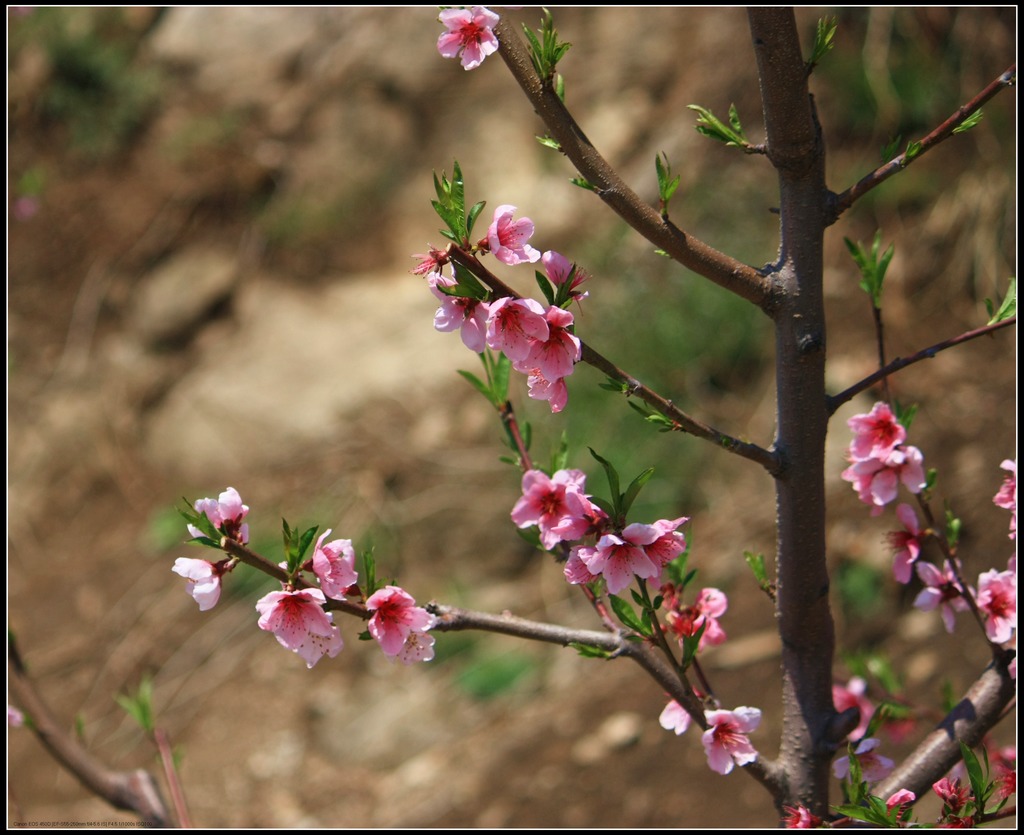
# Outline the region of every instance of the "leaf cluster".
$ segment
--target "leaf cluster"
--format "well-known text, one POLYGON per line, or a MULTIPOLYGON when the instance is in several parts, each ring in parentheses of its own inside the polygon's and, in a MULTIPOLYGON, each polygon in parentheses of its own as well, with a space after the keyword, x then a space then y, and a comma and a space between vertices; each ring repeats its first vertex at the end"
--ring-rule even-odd
POLYGON ((881 310, 881 295, 885 275, 894 254, 894 244, 890 244, 888 248, 880 256, 881 233, 879 229, 876 234, 869 253, 860 242, 854 242, 848 238, 843 238, 847 248, 862 274, 859 286, 870 295, 874 308, 881 310))
POLYGON ((441 234, 460 245, 468 245, 474 224, 487 201, 481 201, 473 205, 467 215, 465 205, 464 180, 459 164, 455 160, 451 180, 442 172, 440 178, 434 173, 434 183, 437 199, 430 202, 448 229, 441 230, 441 234))

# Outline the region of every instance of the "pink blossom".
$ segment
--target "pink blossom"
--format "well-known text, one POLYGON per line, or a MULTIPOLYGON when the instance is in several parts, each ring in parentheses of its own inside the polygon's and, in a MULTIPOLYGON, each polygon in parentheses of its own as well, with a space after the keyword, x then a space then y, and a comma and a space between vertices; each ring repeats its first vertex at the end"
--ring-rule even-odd
POLYGON ((600 511, 591 503, 584 492, 586 474, 579 470, 560 470, 550 477, 539 470, 529 470, 523 475, 522 486, 523 496, 518 500, 511 513, 511 519, 520 529, 536 525, 540 530, 541 544, 549 550, 562 541, 581 539, 590 529, 600 511))
POLYGON ((890 532, 887 537, 894 554, 893 573, 897 582, 904 584, 909 583, 912 575, 912 566, 919 556, 921 548, 921 531, 916 514, 911 506, 902 502, 897 508, 896 514, 904 527, 903 531, 890 532))
POLYGON ((441 250, 437 250, 433 245, 429 245, 429 252, 425 254, 416 254, 411 257, 418 259, 418 264, 411 272, 416 275, 432 276, 441 274, 441 269, 449 260, 447 253, 441 250))
POLYGON ((557 379, 551 382, 541 374, 539 369, 532 369, 528 377, 528 396, 532 399, 548 402, 552 413, 560 413, 567 403, 568 394, 564 379, 557 379))
POLYGON ((415 605, 415 599, 400 587, 388 585, 372 594, 366 601, 366 609, 374 613, 367 624, 370 634, 377 640, 385 654, 396 657, 402 652, 411 633, 424 633, 433 625, 434 619, 426 610, 415 605))
POLYGON ((716 588, 703 588, 692 606, 684 606, 675 586, 667 583, 662 589, 664 604, 667 610, 665 617, 666 628, 676 636, 682 645, 684 638, 694 636, 704 627, 697 649, 702 650, 709 646, 715 646, 725 642, 727 635, 717 620, 728 609, 728 601, 726 595, 716 588))
POLYGON ((869 414, 856 415, 848 420, 847 425, 855 433, 849 449, 851 460, 858 461, 873 459, 885 460, 896 447, 906 440, 906 430, 898 421, 888 405, 883 402, 877 402, 869 414))
POLYGON ((702 741, 707 757, 709 766, 713 771, 724 775, 730 773, 735 765, 743 766, 757 760, 758 754, 749 741, 747 734, 757 729, 761 720, 761 710, 749 707, 738 707, 734 711, 722 710, 706 711, 705 716, 711 727, 702 734, 702 741))
POLYGON ((971 798, 970 788, 962 785, 959 778, 952 779, 944 777, 932 785, 933 790, 943 802, 943 816, 957 815, 966 805, 971 798))
MULTIPOLYGON (((892 760, 873 751, 881 744, 877 738, 867 738, 859 741, 854 750, 854 754, 857 758, 860 765, 862 777, 867 782, 876 782, 884 778, 892 771, 894 764, 892 760)), ((833 773, 836 778, 842 780, 849 775, 850 757, 846 756, 836 760, 833 764, 833 773)))
POLYGON ((461 65, 468 71, 480 65, 486 57, 497 51, 499 44, 492 30, 499 22, 499 16, 485 7, 475 6, 471 10, 463 9, 447 9, 440 12, 439 20, 450 30, 440 36, 437 43, 438 50, 443 57, 450 58, 461 57, 461 65))
POLYGON ((781 822, 785 828, 817 828, 823 823, 822 819, 810 812, 810 810, 803 806, 784 806, 783 808, 786 813, 781 822))
POLYGON ((325 612, 322 607, 326 602, 325 595, 320 589, 289 590, 268 593, 256 603, 256 607, 260 614, 258 624, 261 629, 272 632, 282 646, 300 655, 311 669, 324 655, 334 658, 343 649, 343 641, 339 629, 333 625, 331 613, 325 612))
POLYGON ((509 297, 504 297, 490 304, 486 330, 486 342, 489 347, 502 352, 514 363, 523 361, 529 353, 534 340, 547 341, 549 330, 543 307, 534 299, 513 299, 509 297))
POLYGON ((687 730, 691 723, 692 719, 689 713, 676 701, 672 700, 665 707, 659 717, 659 723, 664 729, 673 731, 677 735, 681 735, 687 730))
POLYGON ((1001 462, 1000 467, 1008 472, 1000 489, 993 499, 995 505, 1012 511, 1009 539, 1016 539, 1016 465, 1014 461, 1008 459, 1001 462))
POLYGON ((324 540, 332 532, 329 528, 318 538, 312 559, 313 570, 320 582, 321 589, 327 597, 342 600, 346 590, 357 583, 358 575, 355 569, 355 552, 350 539, 340 539, 324 544, 324 540))
POLYGON ((487 321, 490 314, 489 305, 483 301, 467 297, 453 296, 445 293, 438 289, 438 285, 447 286, 454 286, 455 282, 443 276, 438 272, 428 277, 432 293, 441 301, 441 305, 436 312, 434 318, 435 329, 441 332, 449 332, 459 329, 461 338, 465 346, 478 353, 482 352, 486 346, 486 335, 487 321))
MULTIPOLYGON (((194 505, 196 513, 205 513, 211 524, 225 536, 242 544, 248 543, 248 525, 241 522, 250 509, 242 503, 239 493, 232 486, 221 493, 218 499, 206 498, 197 500, 194 505)), ((188 524, 189 531, 195 539, 206 535, 197 528, 188 524)))
POLYGON ((222 570, 220 565, 199 559, 179 558, 175 560, 172 571, 189 580, 188 592, 199 605, 200 611, 207 611, 213 608, 219 600, 221 592, 221 580, 222 570))
POLYGON ((16 728, 24 726, 24 714, 12 705, 7 704, 8 728, 16 728))
POLYGON ((541 253, 526 243, 534 232, 534 223, 527 218, 512 221, 516 206, 502 205, 496 209, 493 221, 488 230, 488 241, 490 252, 501 262, 510 265, 514 265, 526 262, 537 262, 541 257, 541 253))
POLYGON ((947 561, 942 572, 930 563, 919 561, 916 565, 916 571, 920 580, 926 586, 916 597, 913 605, 924 611, 930 611, 939 608, 947 632, 952 633, 955 626, 955 612, 966 611, 969 607, 956 580, 955 576, 947 561))
POLYGON ((898 820, 903 821, 909 817, 910 811, 910 806, 916 799, 916 794, 910 790, 904 789, 900 789, 894 793, 885 801, 887 810, 891 811, 895 808, 899 808, 898 820))
POLYGON ((672 520, 658 520, 651 526, 654 530, 656 537, 649 545, 645 546, 645 551, 658 566, 663 567, 687 550, 686 536, 677 529, 689 521, 689 517, 679 517, 672 520))
POLYGON ((434 651, 435 637, 429 633, 413 631, 409 634, 401 650, 396 657, 405 664, 409 665, 420 661, 425 662, 434 659, 434 651))
POLYGON ((548 251, 542 254, 541 260, 548 278, 553 285, 560 287, 572 278, 569 287, 569 298, 584 299, 588 294, 574 292, 576 288, 589 278, 589 274, 556 251, 548 251))
POLYGON ((851 482, 857 491, 862 502, 873 505, 871 515, 876 516, 880 514, 884 506, 896 498, 898 485, 901 481, 913 493, 919 493, 926 485, 922 453, 915 447, 903 447, 892 450, 885 459, 872 458, 861 460, 854 460, 849 468, 842 473, 842 479, 851 482))
POLYGON ((574 319, 572 312, 551 305, 543 315, 548 325, 548 336, 544 339, 537 338, 531 342, 527 356, 520 362, 515 364, 516 370, 528 373, 539 373, 545 380, 553 382, 573 374, 574 365, 581 358, 581 344, 579 339, 569 331, 574 319))
POLYGON ((1016 573, 1012 571, 999 572, 993 569, 979 575, 977 601, 978 608, 986 614, 985 628, 989 640, 1000 645, 1010 640, 1016 624, 1016 573))
POLYGON ((866 731, 874 710, 873 704, 866 696, 867 684, 863 678, 854 675, 845 686, 833 683, 832 692, 834 705, 837 712, 842 713, 854 706, 859 710, 859 723, 849 736, 855 739, 861 738, 866 731))
POLYGON ((580 555, 581 546, 575 546, 570 550, 570 554, 563 569, 563 573, 567 581, 571 584, 584 584, 592 582, 598 579, 598 575, 592 574, 587 566, 583 561, 580 555))
POLYGON ((633 524, 626 527, 620 536, 615 534, 604 534, 593 548, 583 547, 579 548, 579 556, 591 573, 605 577, 609 593, 616 594, 629 586, 634 577, 656 579, 662 570, 647 554, 643 546, 650 544, 653 540, 645 529, 651 527, 633 524))

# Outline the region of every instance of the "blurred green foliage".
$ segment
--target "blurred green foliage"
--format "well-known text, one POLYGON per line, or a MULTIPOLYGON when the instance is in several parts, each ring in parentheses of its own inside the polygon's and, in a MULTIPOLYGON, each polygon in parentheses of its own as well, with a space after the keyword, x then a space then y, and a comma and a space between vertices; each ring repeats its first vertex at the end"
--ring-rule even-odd
POLYGON ((37 102, 38 114, 45 120, 63 124, 72 148, 87 160, 103 158, 122 150, 154 111, 159 100, 161 77, 157 68, 144 66, 137 58, 136 51, 140 33, 127 24, 123 10, 115 8, 67 8, 46 7, 36 9, 11 30, 9 48, 12 55, 25 48, 41 48, 49 62, 49 75, 37 102))

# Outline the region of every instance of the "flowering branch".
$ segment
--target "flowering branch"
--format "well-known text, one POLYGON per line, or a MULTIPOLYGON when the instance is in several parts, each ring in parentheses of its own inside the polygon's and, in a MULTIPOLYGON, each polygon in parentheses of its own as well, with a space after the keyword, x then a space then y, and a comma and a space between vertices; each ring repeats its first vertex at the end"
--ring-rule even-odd
POLYGON ((993 661, 971 687, 964 697, 936 728, 888 777, 875 787, 874 792, 883 797, 901 788, 910 790, 919 796, 928 791, 935 782, 961 759, 960 740, 971 747, 978 745, 986 733, 1003 718, 1003 711, 1015 697, 1016 687, 1008 669, 1009 662, 1016 656, 1014 650, 995 650, 993 661))
POLYGON ((765 310, 771 305, 771 283, 757 270, 718 251, 680 229, 653 207, 644 202, 621 178, 595 148, 568 111, 556 91, 539 76, 527 51, 511 23, 503 17, 494 30, 499 42, 499 53, 561 150, 602 200, 640 234, 681 264, 765 310))
POLYGON ((882 368, 840 393, 827 398, 828 414, 833 414, 845 403, 861 392, 869 388, 876 383, 894 373, 920 361, 932 358, 942 351, 1016 323, 1016 315, 1007 319, 969 331, 926 348, 908 357, 895 359, 882 368))
MULTIPOLYGON (((648 644, 632 640, 622 631, 615 633, 573 629, 529 620, 515 616, 507 612, 497 615, 441 605, 433 602, 426 607, 437 619, 433 631, 458 631, 472 629, 486 631, 564 646, 583 645, 595 647, 610 653, 610 657, 627 657, 639 664, 675 700, 681 704, 702 729, 710 728, 704 708, 689 685, 679 677, 677 670, 648 644)), ((745 770, 761 783, 776 797, 781 797, 781 785, 779 775, 774 767, 757 760, 744 766, 745 770)))
POLYGON ((954 134, 954 130, 961 125, 983 105, 1004 89, 1013 86, 1016 76, 1016 64, 1013 64, 967 103, 961 107, 945 121, 919 142, 911 143, 908 149, 870 173, 853 186, 836 196, 833 203, 834 213, 830 222, 835 223, 841 214, 851 206, 858 199, 907 166, 926 152, 954 134))
POLYGON ((15 699, 31 720, 31 727, 41 743, 60 764, 78 779, 85 788, 117 808, 138 814, 146 825, 163 828, 173 826, 172 821, 153 776, 145 770, 117 771, 108 768, 83 747, 80 742, 67 732, 40 696, 28 675, 13 638, 9 636, 8 686, 15 699))
MULTIPOLYGON (((581 340, 581 361, 599 370, 610 378, 623 385, 628 396, 634 394, 673 423, 673 428, 711 442, 724 449, 759 464, 772 474, 776 474, 781 468, 781 462, 776 454, 755 444, 740 440, 717 430, 683 412, 670 401, 657 393, 621 369, 581 340)), ((447 254, 451 259, 465 267, 500 297, 523 298, 519 294, 488 270, 473 254, 454 244, 448 244, 447 254)))

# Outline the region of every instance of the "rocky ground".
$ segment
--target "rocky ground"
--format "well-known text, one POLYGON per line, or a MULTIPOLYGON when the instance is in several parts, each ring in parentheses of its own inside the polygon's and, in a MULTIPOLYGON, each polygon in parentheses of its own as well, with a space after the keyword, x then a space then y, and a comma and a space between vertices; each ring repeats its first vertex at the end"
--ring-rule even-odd
MULTIPOLYGON (((591 628, 590 610, 506 523, 519 483, 502 456, 498 422, 454 370, 475 365, 457 339, 432 330, 433 299, 408 271, 436 233, 430 176, 459 159, 474 197, 518 205, 537 222, 539 245, 579 257, 595 274, 583 335, 600 339, 602 320, 633 295, 647 301, 614 324, 628 352, 633 325, 694 277, 672 273, 617 225, 593 196, 565 183, 575 172, 533 138, 542 128, 496 60, 471 73, 437 56, 435 13, 428 9, 175 9, 9 11, 9 623, 42 691, 97 755, 118 768, 154 767, 153 750, 112 699, 151 675, 159 720, 183 755, 182 774, 195 822, 205 826, 773 826, 772 804, 753 780, 710 774, 696 739, 677 739, 656 724, 665 697, 637 669, 489 636, 441 636, 438 663, 414 670, 390 664, 343 621, 347 650, 311 671, 254 626, 260 578, 241 579, 212 613, 200 614, 169 566, 189 555, 174 504, 236 486, 252 509, 254 546, 273 556, 279 516, 376 546, 379 564, 418 596, 591 628)), ((664 150, 684 179, 677 198, 682 226, 757 265, 775 257, 771 170, 698 137, 686 104, 699 102, 723 114, 734 101, 759 142, 757 84, 742 11, 608 10, 559 11, 560 29, 575 45, 565 63, 570 105, 602 152, 654 200, 653 155, 664 150)), ((873 368, 870 316, 841 238, 869 240, 878 226, 898 245, 886 296, 891 355, 903 354, 985 322, 983 299, 1001 293, 1015 268, 1014 99, 993 101, 980 128, 926 158, 852 213, 829 238, 830 384, 837 391, 873 368)), ((889 123, 918 137, 1005 68, 1014 56, 1015 23, 998 10, 846 11, 833 71, 823 67, 816 94, 830 145, 830 176, 838 189, 873 167, 889 123), (864 60, 863 77, 842 73, 864 60)), ((1015 442, 1014 336, 1003 334, 948 353, 899 379, 901 399, 922 403, 914 436, 967 527, 963 546, 972 571, 1002 564, 1008 554, 1004 517, 989 502, 1015 442)), ((766 712, 763 740, 777 731, 777 648, 770 608, 742 572, 742 550, 772 551, 770 484, 737 464, 710 457, 688 478, 701 578, 730 592, 729 642, 706 659, 724 700, 754 699, 766 712)), ((903 669, 909 690, 935 703, 943 680, 960 689, 977 671, 982 645, 964 630, 950 646, 936 620, 915 614, 887 581, 877 593, 888 605, 865 614, 862 595, 835 595, 843 647, 883 646, 903 669)), ((766 444, 773 430, 768 341, 675 380, 703 396, 698 413, 766 444)), ((9 821, 118 819, 51 762, 25 731, 9 738, 9 821)), ((886 576, 885 525, 869 519, 839 476, 844 435, 837 423, 831 555, 843 577, 886 576)), ((619 402, 592 424, 618 434, 619 402)), ((569 402, 602 380, 581 372, 569 402)), ((584 438, 575 439, 574 465, 588 468, 584 438)), ((809 38, 814 14, 799 16, 809 38)))

